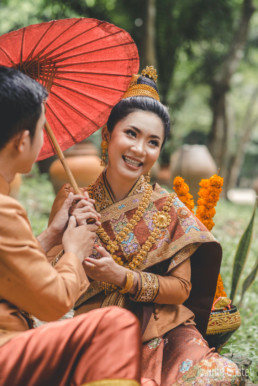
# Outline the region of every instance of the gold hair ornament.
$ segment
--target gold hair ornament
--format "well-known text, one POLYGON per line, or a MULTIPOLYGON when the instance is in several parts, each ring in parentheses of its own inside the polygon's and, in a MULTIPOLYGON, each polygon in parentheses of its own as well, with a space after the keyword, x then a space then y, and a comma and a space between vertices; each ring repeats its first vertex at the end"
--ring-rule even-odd
MULTIPOLYGON (((139 75, 133 75, 128 89, 125 93, 122 99, 138 96, 146 96, 157 100, 160 101, 160 98, 158 92, 152 87, 148 85, 144 84, 137 84, 137 81, 139 77, 139 75)), ((142 71, 141 75, 147 77, 151 79, 155 82, 157 81, 157 74, 156 69, 152 66, 148 66, 142 71)))
POLYGON ((157 83, 157 79, 158 77, 156 69, 152 66, 146 66, 146 68, 142 70, 141 75, 146 76, 153 80, 156 84, 157 83))

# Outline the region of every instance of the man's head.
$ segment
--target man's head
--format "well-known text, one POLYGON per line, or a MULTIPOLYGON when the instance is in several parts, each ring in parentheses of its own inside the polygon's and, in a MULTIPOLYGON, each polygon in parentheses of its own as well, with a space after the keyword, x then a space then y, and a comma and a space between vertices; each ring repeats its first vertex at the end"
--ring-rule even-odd
POLYGON ((0 150, 4 148, 11 139, 21 133, 27 130, 29 131, 31 142, 33 141, 37 124, 42 112, 42 104, 48 95, 46 89, 36 81, 19 71, 11 68, 0 66, 0 115, 1 119, 0 124, 0 150))

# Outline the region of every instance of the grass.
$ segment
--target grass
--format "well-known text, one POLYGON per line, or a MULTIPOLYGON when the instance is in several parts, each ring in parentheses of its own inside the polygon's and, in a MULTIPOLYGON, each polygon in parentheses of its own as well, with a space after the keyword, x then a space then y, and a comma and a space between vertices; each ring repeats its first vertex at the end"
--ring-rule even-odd
MULTIPOLYGON (((230 294, 232 270, 233 261, 238 242, 251 217, 253 208, 249 205, 238 205, 225 201, 220 201, 217 207, 217 212, 214 220, 216 225, 215 225, 213 233, 217 239, 221 242, 223 249, 223 258, 222 262, 221 273, 225 288, 228 295, 230 294)), ((223 349, 222 354, 233 352, 235 354, 247 358, 252 361, 248 371, 249 376, 254 383, 258 384, 258 355, 257 340, 258 342, 257 307, 258 281, 256 280, 245 294, 242 306, 239 310, 240 311, 242 323, 239 329, 233 334, 231 338, 223 349)), ((258 215, 256 215, 251 247, 249 253, 248 258, 241 277, 236 298, 234 302, 237 306, 239 299, 243 281, 252 269, 258 257, 258 215)))
MULTIPOLYGON (((226 201, 220 200, 216 208, 215 225, 213 233, 222 245, 223 249, 223 258, 221 270, 222 277, 227 294, 230 294, 232 268, 235 253, 238 242, 252 215, 252 206, 244 205, 237 205, 226 201)), ((258 282, 256 280, 246 293, 240 310, 242 322, 241 326, 232 336, 222 350, 222 354, 234 353, 235 355, 247 358, 252 362, 248 370, 248 374, 253 383, 258 384, 258 376, 257 372, 258 364, 258 352, 257 343, 258 339, 257 312, 257 304, 258 282)), ((47 225, 48 217, 55 195, 51 184, 46 174, 39 174, 36 167, 35 167, 30 175, 23 177, 23 182, 20 191, 19 199, 27 210, 28 216, 31 222, 34 234, 39 234, 47 225)), ((258 216, 256 215, 252 244, 249 253, 246 265, 243 272, 238 289, 238 294, 234 302, 237 306, 239 299, 239 293, 242 287, 242 283, 253 267, 257 259, 258 243, 258 216)))

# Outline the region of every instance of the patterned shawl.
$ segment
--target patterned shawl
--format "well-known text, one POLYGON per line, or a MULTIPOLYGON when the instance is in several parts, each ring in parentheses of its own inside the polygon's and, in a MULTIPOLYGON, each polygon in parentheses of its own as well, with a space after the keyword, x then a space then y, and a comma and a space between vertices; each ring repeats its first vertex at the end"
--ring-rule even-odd
MULTIPOLYGON (((192 272, 191 277, 192 287, 191 294, 185 305, 195 313, 197 326, 201 332, 205 333, 215 291, 221 260, 221 247, 213 236, 195 216, 184 205, 174 192, 170 194, 165 190, 155 183, 149 204, 142 217, 134 228, 120 244, 120 249, 116 254, 124 260, 130 261, 135 254, 146 241, 155 226, 153 221, 155 214, 162 210, 169 195, 173 198, 169 211, 170 223, 159 230, 159 234, 145 258, 137 269, 161 275, 165 275, 187 258, 191 257, 191 266, 192 272)), ((105 178, 105 173, 102 173, 93 185, 88 188, 89 193, 95 200, 96 209, 101 215, 102 226, 113 241, 116 234, 122 230, 128 223, 137 209, 143 196, 146 184, 143 176, 139 179, 126 198, 118 202, 114 202, 111 190, 105 178)), ((87 291, 77 302, 75 309, 104 290, 99 282, 93 281, 87 291)), ((105 305, 119 304, 123 296, 117 291, 105 299, 105 305)), ((100 239, 96 242, 101 245, 100 239)))

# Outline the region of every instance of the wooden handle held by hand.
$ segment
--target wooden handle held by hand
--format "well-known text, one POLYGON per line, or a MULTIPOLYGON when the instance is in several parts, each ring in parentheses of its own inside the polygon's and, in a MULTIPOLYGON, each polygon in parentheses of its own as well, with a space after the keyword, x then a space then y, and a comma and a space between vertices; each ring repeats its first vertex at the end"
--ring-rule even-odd
MULTIPOLYGON (((52 143, 57 155, 58 155, 59 159, 63 166, 68 178, 70 183, 73 188, 75 193, 78 194, 82 194, 82 192, 78 186, 78 185, 66 161, 63 153, 58 142, 57 141, 55 136, 48 122, 46 120, 45 126, 47 134, 51 142, 52 143)), ((87 224, 92 224, 96 222, 95 218, 91 218, 87 220, 87 224)))

